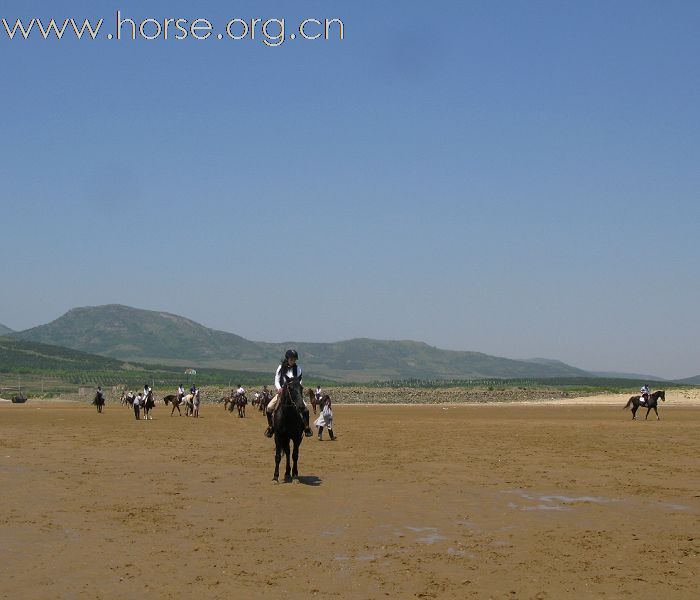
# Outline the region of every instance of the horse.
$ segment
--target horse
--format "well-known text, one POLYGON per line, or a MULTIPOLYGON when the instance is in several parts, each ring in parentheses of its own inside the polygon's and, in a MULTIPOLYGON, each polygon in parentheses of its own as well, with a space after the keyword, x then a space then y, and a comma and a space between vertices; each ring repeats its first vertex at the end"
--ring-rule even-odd
POLYGON ((636 396, 632 396, 624 407, 626 409, 632 406, 632 419, 635 420, 637 410, 641 407, 647 407, 647 412, 645 418, 647 420, 650 410, 653 409, 657 417, 657 420, 660 420, 657 408, 659 398, 663 401, 665 401, 665 391, 655 391, 654 393, 650 394, 646 403, 642 403, 642 397, 638 395, 636 396))
POLYGON ((93 403, 96 407, 98 413, 102 413, 105 402, 104 394, 100 393, 96 393, 95 397, 94 398, 93 403))
POLYGON ((185 416, 189 416, 193 415, 194 411, 194 394, 190 393, 183 397, 183 401, 185 405, 185 416))
POLYGON ((303 392, 299 377, 289 380, 281 393, 281 397, 273 418, 275 446, 275 466, 273 481, 277 483, 279 479, 279 467, 281 460, 282 451, 284 451, 286 459, 284 482, 298 481, 298 462, 299 448, 302 441, 305 425, 298 406, 303 405, 303 392), (293 445, 291 456, 293 463, 290 474, 290 440, 293 445))
POLYGON ((246 406, 248 402, 247 398, 244 394, 240 394, 235 397, 235 405, 238 410, 238 414, 239 418, 245 418, 246 406))
POLYGON ((180 405, 184 402, 183 398, 178 394, 171 394, 164 397, 164 402, 167 407, 172 402, 171 416, 173 416, 175 409, 177 409, 180 417, 182 415, 180 408, 180 405))
POLYGON ((133 408, 133 401, 135 397, 134 393, 130 391, 128 393, 125 389, 122 394, 119 402, 128 408, 133 408))
POLYGON ((318 413, 317 412, 317 407, 320 403, 317 399, 315 392, 312 388, 308 388, 307 394, 309 399, 309 403, 311 404, 313 411, 314 414, 318 413))
POLYGON ((258 408, 259 412, 265 413, 268 405, 273 398, 273 394, 267 390, 263 390, 260 394, 258 408))
POLYGON ((148 420, 152 420, 150 413, 152 409, 155 405, 155 401, 153 395, 153 391, 150 389, 146 397, 143 401, 143 409, 144 419, 148 420))
POLYGON ((227 410, 230 412, 232 412, 235 406, 235 393, 231 392, 228 396, 221 398, 219 402, 223 402, 225 411, 227 410))

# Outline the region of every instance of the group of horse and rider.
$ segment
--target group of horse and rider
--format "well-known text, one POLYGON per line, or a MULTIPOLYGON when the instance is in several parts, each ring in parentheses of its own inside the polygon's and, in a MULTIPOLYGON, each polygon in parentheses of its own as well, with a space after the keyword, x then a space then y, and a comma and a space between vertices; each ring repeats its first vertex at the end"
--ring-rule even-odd
POLYGON ((124 391, 121 396, 120 403, 133 409, 136 420, 152 420, 151 410, 155 407, 155 398, 153 390, 148 384, 145 384, 143 391, 139 391, 135 395, 133 391, 124 391))
MULTIPOLYGON (((329 394, 324 394, 320 386, 308 390, 309 404, 304 398, 304 394, 288 393, 292 388, 302 390, 302 370, 298 360, 298 352, 293 349, 288 349, 276 371, 274 379, 275 393, 271 392, 266 384, 261 392, 255 394, 253 404, 267 415, 268 426, 265 432, 265 437, 272 438, 275 433, 274 417, 280 407, 289 397, 303 427, 303 432, 306 437, 314 436, 310 426, 309 408, 308 404, 312 405, 315 415, 319 406, 319 415, 313 424, 317 429, 319 441, 323 439, 323 430, 327 430, 331 440, 334 440, 332 403, 329 394)), ((181 416, 180 405, 185 405, 185 416, 199 417, 200 391, 194 383, 186 394, 184 386, 180 383, 177 394, 171 394, 164 397, 165 406, 172 404, 171 417, 176 409, 181 416)), ((121 398, 122 403, 133 408, 136 419, 152 420, 151 409, 156 405, 152 388, 146 383, 142 392, 124 391, 121 398)), ((225 408, 232 411, 237 406, 240 418, 245 416, 245 407, 248 402, 245 389, 240 383, 237 389, 228 396, 222 399, 225 408)), ((105 400, 101 387, 98 387, 94 402, 101 413, 105 400)))

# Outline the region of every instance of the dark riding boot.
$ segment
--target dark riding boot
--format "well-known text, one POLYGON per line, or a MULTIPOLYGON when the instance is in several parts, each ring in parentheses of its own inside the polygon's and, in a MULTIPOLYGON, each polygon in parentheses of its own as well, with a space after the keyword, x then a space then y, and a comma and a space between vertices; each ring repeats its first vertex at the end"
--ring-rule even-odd
POLYGON ((322 439, 322 435, 324 427, 323 426, 319 426, 318 431, 318 440, 321 441, 322 439))
POLYGON ((308 408, 304 407, 302 410, 303 421, 305 425, 304 433, 306 437, 312 437, 313 433, 309 425, 309 412, 308 408))
POLYGON ((331 441, 334 441, 335 439, 334 433, 332 429, 330 428, 329 427, 328 431, 331 441))
POLYGON ((269 438, 271 438, 272 437, 274 433, 273 416, 271 413, 267 412, 266 411, 266 415, 268 423, 268 427, 266 431, 265 432, 265 436, 269 438))

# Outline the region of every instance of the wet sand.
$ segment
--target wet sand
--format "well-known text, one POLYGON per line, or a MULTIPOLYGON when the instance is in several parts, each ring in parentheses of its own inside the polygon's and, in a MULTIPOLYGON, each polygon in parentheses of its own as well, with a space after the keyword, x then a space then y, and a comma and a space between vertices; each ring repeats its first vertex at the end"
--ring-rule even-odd
POLYGON ((159 404, 151 421, 136 421, 127 409, 110 404, 101 416, 89 405, 30 402, 25 405, 0 404, 0 598, 413 598, 697 598, 700 578, 700 407, 667 402, 660 410, 662 421, 633 422, 619 404, 456 406, 336 406, 337 442, 305 440, 301 449, 301 484, 272 484, 273 444, 262 435, 265 420, 255 412, 240 420, 217 406, 203 405, 201 419, 169 417, 169 410, 159 404))

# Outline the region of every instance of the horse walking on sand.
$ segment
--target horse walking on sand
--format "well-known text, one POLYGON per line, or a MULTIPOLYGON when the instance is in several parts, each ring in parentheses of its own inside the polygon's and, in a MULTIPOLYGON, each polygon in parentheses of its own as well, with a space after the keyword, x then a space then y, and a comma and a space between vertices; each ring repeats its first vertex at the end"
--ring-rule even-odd
POLYGON ((665 391, 656 391, 649 395, 648 399, 645 403, 642 396, 637 395, 630 398, 624 408, 625 410, 631 406, 632 414, 632 419, 636 420, 636 413, 639 408, 647 407, 647 412, 645 418, 646 421, 650 411, 653 409, 659 421, 660 419, 657 408, 659 398, 663 401, 665 401, 665 391))
POLYGON ((183 402, 185 405, 185 416, 188 417, 194 415, 194 400, 195 394, 191 393, 183 396, 183 402))
POLYGON ((268 391, 263 391, 260 395, 258 408, 260 412, 264 414, 266 410, 268 405, 271 401, 273 397, 272 393, 268 391))
POLYGON ((134 393, 130 391, 124 390, 122 394, 120 399, 120 403, 128 408, 132 408, 135 395, 134 393))
POLYGON ((151 410, 155 407, 155 402, 152 390, 149 390, 148 394, 143 400, 143 411, 144 419, 148 420, 152 420, 152 416, 150 414, 151 410))
POLYGON ((99 393, 97 393, 92 403, 96 406, 98 414, 103 412, 103 408, 105 404, 105 399, 103 394, 99 393))
POLYGON ((273 416, 275 447, 275 466, 273 481, 278 483, 279 477, 279 467, 283 450, 286 458, 286 464, 284 482, 299 481, 298 474, 298 464, 299 448, 301 444, 305 425, 302 416, 298 407, 303 405, 303 393, 301 383, 297 377, 288 382, 281 392, 281 398, 273 416), (292 465, 290 470, 290 440, 293 446, 291 453, 292 465))
POLYGON ((240 394, 235 397, 235 405, 238 411, 239 418, 244 418, 246 411, 246 406, 248 402, 247 398, 244 394, 240 394))
POLYGON ((175 410, 177 409, 179 416, 183 416, 180 409, 180 405, 184 402, 184 398, 177 394, 171 394, 164 397, 164 402, 166 406, 172 403, 171 416, 173 416, 175 410))

